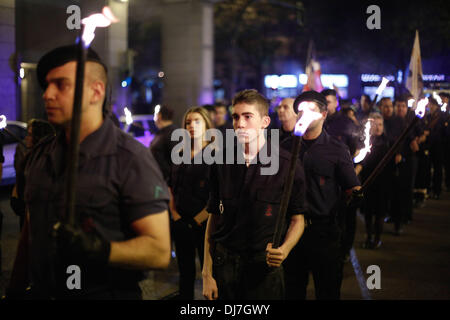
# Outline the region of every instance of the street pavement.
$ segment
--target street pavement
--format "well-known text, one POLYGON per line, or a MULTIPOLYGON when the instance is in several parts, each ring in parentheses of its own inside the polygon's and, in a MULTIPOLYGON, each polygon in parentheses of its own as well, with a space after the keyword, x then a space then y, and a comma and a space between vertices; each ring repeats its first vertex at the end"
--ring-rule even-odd
MULTIPOLYGON (((393 224, 385 224, 381 248, 374 250, 363 249, 362 244, 365 239, 363 219, 359 214, 357 220, 357 232, 350 262, 345 263, 341 295, 341 300, 433 300, 450 299, 450 193, 443 193, 440 200, 427 200, 425 208, 415 209, 412 223, 406 226, 402 235, 398 236, 393 234, 393 224), (368 289, 366 282, 373 283, 373 271, 367 271, 368 266, 377 266, 379 270, 379 288, 368 289)), ((3 229, 1 241, 2 247, 2 271, 0 275, 0 296, 4 293, 5 287, 10 277, 15 255, 19 234, 19 221, 10 208, 7 195, 9 191, 4 188, 1 190, 0 209, 4 214, 3 229)), ((148 272, 147 277, 141 284, 145 300, 167 299, 176 292, 178 277, 176 258, 173 258, 168 268, 164 270, 148 272)), ((195 291, 195 298, 199 300, 203 299, 201 292, 201 277, 199 264, 197 260, 198 270, 195 291)), ((313 282, 311 278, 307 295, 307 299, 314 299, 313 282)))

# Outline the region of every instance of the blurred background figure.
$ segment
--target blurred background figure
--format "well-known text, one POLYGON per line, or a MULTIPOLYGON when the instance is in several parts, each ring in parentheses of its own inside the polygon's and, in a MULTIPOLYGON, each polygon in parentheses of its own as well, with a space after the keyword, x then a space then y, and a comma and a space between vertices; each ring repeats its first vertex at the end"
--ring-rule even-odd
POLYGON ((182 150, 190 150, 190 162, 173 165, 169 184, 171 195, 169 206, 171 213, 171 227, 179 270, 179 295, 173 299, 194 300, 194 287, 196 272, 195 257, 197 252, 202 269, 203 259, 204 237, 208 215, 206 208, 209 195, 209 166, 203 161, 199 164, 194 164, 194 157, 200 156, 204 149, 210 142, 205 140, 205 131, 213 127, 206 109, 199 107, 193 107, 188 110, 183 117, 182 128, 188 130, 190 137, 190 147, 182 150))
POLYGON ((445 121, 445 127, 444 150, 444 163, 445 181, 446 191, 450 193, 450 112, 449 114, 450 109, 449 102, 450 94, 442 91, 439 95, 442 101, 442 104, 447 104, 444 112, 446 120, 445 121))
POLYGON ((225 139, 226 130, 229 129, 233 130, 233 126, 231 122, 229 121, 228 116, 228 112, 227 107, 225 103, 218 103, 214 105, 214 122, 215 128, 221 131, 224 138, 225 139))
POLYGON ((277 109, 278 118, 281 124, 280 130, 279 141, 282 141, 291 135, 294 129, 295 125, 297 121, 297 115, 294 109, 294 98, 286 98, 282 100, 278 106, 277 109))
POLYGON ((446 119, 445 113, 441 111, 440 106, 436 100, 430 96, 428 106, 430 112, 425 117, 426 126, 430 131, 430 135, 428 136, 430 147, 430 157, 432 169, 432 197, 437 200, 440 198, 442 187, 444 157, 444 149, 446 132, 447 128, 445 127, 446 119))
POLYGON ((21 230, 24 222, 25 212, 24 192, 25 184, 24 171, 26 162, 26 158, 29 152, 32 152, 33 147, 37 145, 47 136, 54 136, 56 132, 53 126, 48 121, 37 119, 31 119, 27 124, 27 135, 25 138, 25 146, 19 142, 17 145, 14 160, 14 166, 16 174, 16 182, 13 188, 10 200, 11 207, 15 213, 20 219, 20 228, 21 230))
MULTIPOLYGON (((380 174, 368 188, 365 192, 364 203, 361 209, 365 218, 366 232, 366 239, 362 248, 371 249, 377 249, 382 245, 381 236, 383 229, 384 219, 387 209, 387 201, 389 189, 385 187, 390 183, 393 162, 391 161, 383 170, 380 174)), ((356 172, 359 173, 362 184, 366 180, 387 152, 390 146, 388 139, 384 133, 383 118, 379 113, 373 113, 368 117, 371 119, 370 142, 372 146, 371 150, 361 163, 356 165, 356 172)))
POLYGON ((366 94, 363 94, 360 99, 359 103, 359 107, 356 113, 356 117, 359 122, 359 123, 363 123, 367 119, 369 115, 372 111, 372 106, 371 108, 372 102, 370 96, 366 94))
POLYGON ((168 181, 172 164, 171 155, 172 149, 177 143, 177 141, 171 141, 171 136, 174 130, 178 128, 173 122, 174 110, 166 105, 162 105, 159 110, 159 112, 155 112, 154 121, 158 131, 155 135, 150 145, 150 149, 162 172, 165 180, 168 181))
POLYGON ((324 124, 325 129, 328 129, 328 126, 332 125, 332 123, 336 118, 338 114, 337 110, 338 106, 337 93, 335 90, 331 89, 326 89, 321 92, 326 98, 327 102, 327 117, 324 124))
POLYGON ((215 121, 215 106, 210 104, 206 104, 202 106, 208 113, 209 118, 211 123, 214 125, 215 121))

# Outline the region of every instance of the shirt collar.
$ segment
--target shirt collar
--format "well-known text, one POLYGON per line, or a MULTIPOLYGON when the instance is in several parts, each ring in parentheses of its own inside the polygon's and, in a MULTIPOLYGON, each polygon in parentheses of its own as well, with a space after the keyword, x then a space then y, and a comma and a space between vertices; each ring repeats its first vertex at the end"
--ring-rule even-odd
MULTIPOLYGON (((117 132, 114 128, 114 125, 111 119, 106 117, 99 129, 88 135, 80 144, 80 154, 81 158, 90 158, 105 155, 114 154, 117 150, 117 132)), ((53 164, 58 163, 58 159, 60 159, 68 149, 67 143, 65 137, 65 131, 61 129, 55 140, 55 149, 48 149, 46 154, 50 154, 53 164)))
MULTIPOLYGON (((321 134, 317 137, 315 143, 314 141, 313 145, 325 144, 328 143, 328 142, 330 138, 329 134, 326 132, 325 128, 322 128, 322 130, 321 134)), ((303 139, 302 140, 302 144, 305 145, 306 145, 303 139)))
POLYGON ((87 136, 80 144, 80 154, 91 158, 98 156, 114 154, 117 150, 117 133, 114 126, 113 121, 109 118, 105 118, 100 128, 95 131, 87 136))

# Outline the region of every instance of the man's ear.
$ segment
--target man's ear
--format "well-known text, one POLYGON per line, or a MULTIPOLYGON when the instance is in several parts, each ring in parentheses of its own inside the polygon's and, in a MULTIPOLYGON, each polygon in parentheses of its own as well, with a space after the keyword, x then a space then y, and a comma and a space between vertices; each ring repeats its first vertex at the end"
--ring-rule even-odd
POLYGON ((90 100, 90 103, 95 104, 101 102, 102 102, 105 97, 106 87, 105 89, 105 84, 101 81, 93 81, 90 87, 93 93, 90 100))
POLYGON ((263 116, 263 120, 262 129, 266 129, 269 125, 271 121, 271 118, 268 116, 263 116))

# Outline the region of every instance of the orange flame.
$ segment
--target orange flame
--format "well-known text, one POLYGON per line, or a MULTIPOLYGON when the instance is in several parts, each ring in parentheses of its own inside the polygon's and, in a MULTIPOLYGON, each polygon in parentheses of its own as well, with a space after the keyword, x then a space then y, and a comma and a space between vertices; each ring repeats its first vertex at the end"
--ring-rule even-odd
POLYGON ((87 48, 93 40, 95 36, 95 29, 98 27, 108 27, 111 23, 115 23, 119 21, 112 12, 109 7, 105 6, 102 11, 102 13, 98 13, 90 15, 89 17, 85 18, 81 21, 85 26, 82 36, 82 40, 87 48))

